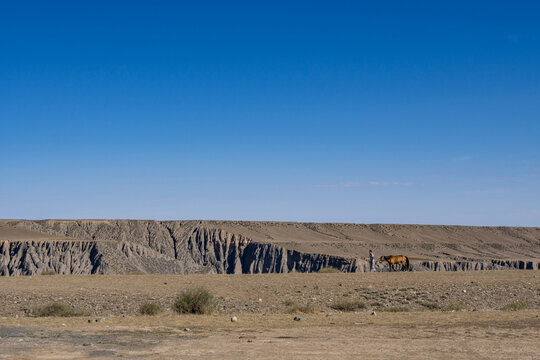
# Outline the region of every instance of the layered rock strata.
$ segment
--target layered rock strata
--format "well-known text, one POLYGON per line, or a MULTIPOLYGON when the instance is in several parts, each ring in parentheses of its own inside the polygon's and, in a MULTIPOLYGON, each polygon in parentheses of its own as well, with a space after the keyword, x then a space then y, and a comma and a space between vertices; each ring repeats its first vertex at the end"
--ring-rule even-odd
MULTIPOLYGON (((8 234, 22 233, 21 238, 5 239, 0 240, 0 275, 35 275, 51 270, 58 274, 164 273, 183 274, 202 273, 239 274, 301 272, 316 272, 325 267, 336 268, 344 272, 360 272, 369 271, 368 263, 354 254, 347 256, 302 251, 284 246, 281 242, 257 241, 243 234, 227 231, 211 223, 198 221, 162 221, 96 220, 64 221, 58 220, 36 221, 16 221, 4 221, 3 228, 9 228, 8 234)), ((412 269, 416 271, 456 271, 510 269, 540 269, 540 263, 535 260, 465 259, 450 260, 412 260, 412 269)), ((534 243, 534 239, 526 238, 525 243, 534 243)), ((380 266, 380 271, 387 271, 385 267, 380 266)))

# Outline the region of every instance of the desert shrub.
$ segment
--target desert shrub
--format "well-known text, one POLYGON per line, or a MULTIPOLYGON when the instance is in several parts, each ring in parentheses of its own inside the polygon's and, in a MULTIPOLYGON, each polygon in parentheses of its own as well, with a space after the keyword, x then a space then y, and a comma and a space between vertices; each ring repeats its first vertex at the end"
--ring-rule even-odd
POLYGON ((410 308, 406 307, 399 307, 398 306, 394 307, 382 308, 379 310, 383 311, 388 312, 409 312, 410 310, 410 308))
POLYGON ((155 315, 161 312, 162 308, 160 304, 155 302, 144 302, 139 308, 139 312, 144 315, 155 315))
POLYGON ((419 302, 417 303, 427 309, 432 310, 436 310, 440 309, 440 306, 438 304, 431 302, 419 302))
POLYGON ((38 305, 32 309, 32 315, 40 317, 65 317, 78 316, 82 315, 82 312, 74 310, 69 307, 65 304, 60 302, 53 302, 45 305, 38 305))
POLYGON ((283 302, 285 306, 292 306, 296 304, 296 302, 294 300, 288 299, 283 302))
POLYGON ((51 269, 50 270, 46 270, 42 272, 41 271, 41 275, 57 275, 56 271, 51 269))
POLYGON ((343 273, 342 271, 336 268, 332 267, 324 267, 319 270, 319 273, 343 273))
POLYGON ((442 310, 445 311, 459 311, 466 310, 468 309, 468 305, 460 301, 457 301, 450 303, 443 307, 442 310))
POLYGON ((216 304, 213 295, 207 290, 203 288, 194 288, 192 289, 188 289, 183 292, 177 296, 173 304, 173 308, 177 313, 186 314, 184 313, 201 314, 207 314, 211 313, 215 308, 216 304))
POLYGON ((313 305, 308 303, 304 304, 299 304, 292 300, 288 299, 289 300, 284 301, 284 303, 288 308, 288 312, 293 313, 301 312, 302 313, 312 313, 315 311, 315 307, 313 305))
POLYGON ((507 311, 515 311, 524 310, 528 308, 528 304, 522 301, 518 301, 516 302, 510 303, 503 306, 501 309, 507 311))
POLYGON ((330 307, 335 310, 347 312, 358 310, 366 308, 366 304, 363 302, 358 300, 354 300, 350 301, 342 300, 331 305, 330 307))

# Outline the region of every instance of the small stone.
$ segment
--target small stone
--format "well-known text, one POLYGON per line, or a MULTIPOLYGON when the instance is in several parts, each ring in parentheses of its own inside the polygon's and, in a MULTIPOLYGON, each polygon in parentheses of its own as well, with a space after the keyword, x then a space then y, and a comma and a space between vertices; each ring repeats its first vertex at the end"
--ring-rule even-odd
POLYGON ((326 316, 328 317, 333 316, 333 313, 327 313, 326 316))
POLYGON ((121 314, 120 316, 124 318, 126 317, 126 314, 121 314))
POLYGON ((296 321, 306 321, 307 319, 307 318, 296 316, 295 316, 293 320, 296 321))
POLYGON ((259 298, 258 301, 261 302, 262 302, 262 298, 259 298))
POLYGON ((230 321, 233 322, 237 322, 238 320, 236 316, 232 316, 234 317, 231 317, 230 321))
POLYGON ((81 345, 87 347, 85 346, 90 346, 93 344, 89 343, 84 343, 81 345))
POLYGON ((186 332, 192 331, 191 330, 191 329, 186 327, 187 328, 182 329, 186 332))
POLYGON ((372 311, 371 314, 372 316, 376 316, 376 312, 374 311, 372 311))
POLYGON ((464 288, 463 291, 463 293, 466 293, 467 292, 464 288))
POLYGON ((95 320, 97 322, 101 322, 105 321, 105 318, 102 317, 95 320))
POLYGON ((96 321, 93 319, 88 319, 88 323, 92 323, 96 321))
POLYGON ((254 341, 252 339, 248 339, 247 341, 248 343, 252 343, 254 341))

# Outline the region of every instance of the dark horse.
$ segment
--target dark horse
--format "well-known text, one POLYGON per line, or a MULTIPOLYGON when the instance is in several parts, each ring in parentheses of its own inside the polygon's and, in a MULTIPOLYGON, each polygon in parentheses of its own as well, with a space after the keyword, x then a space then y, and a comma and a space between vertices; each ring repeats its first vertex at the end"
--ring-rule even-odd
POLYGON ((399 255, 395 256, 381 256, 379 260, 380 262, 384 262, 384 261, 388 262, 390 269, 390 271, 396 271, 395 267, 394 266, 398 264, 401 264, 401 270, 404 271, 410 270, 410 265, 408 257, 402 255, 399 255))

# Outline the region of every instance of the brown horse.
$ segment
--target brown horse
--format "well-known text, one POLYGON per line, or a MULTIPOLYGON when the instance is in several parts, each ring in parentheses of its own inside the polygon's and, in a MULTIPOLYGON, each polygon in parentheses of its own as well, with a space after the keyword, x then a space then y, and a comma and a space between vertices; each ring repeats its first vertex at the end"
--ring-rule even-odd
POLYGON ((384 261, 388 262, 390 269, 390 271, 395 271, 397 270, 393 267, 396 266, 394 265, 401 264, 401 270, 403 271, 410 270, 410 265, 408 257, 402 255, 399 255, 395 256, 381 256, 379 260, 380 262, 384 262, 384 261))

